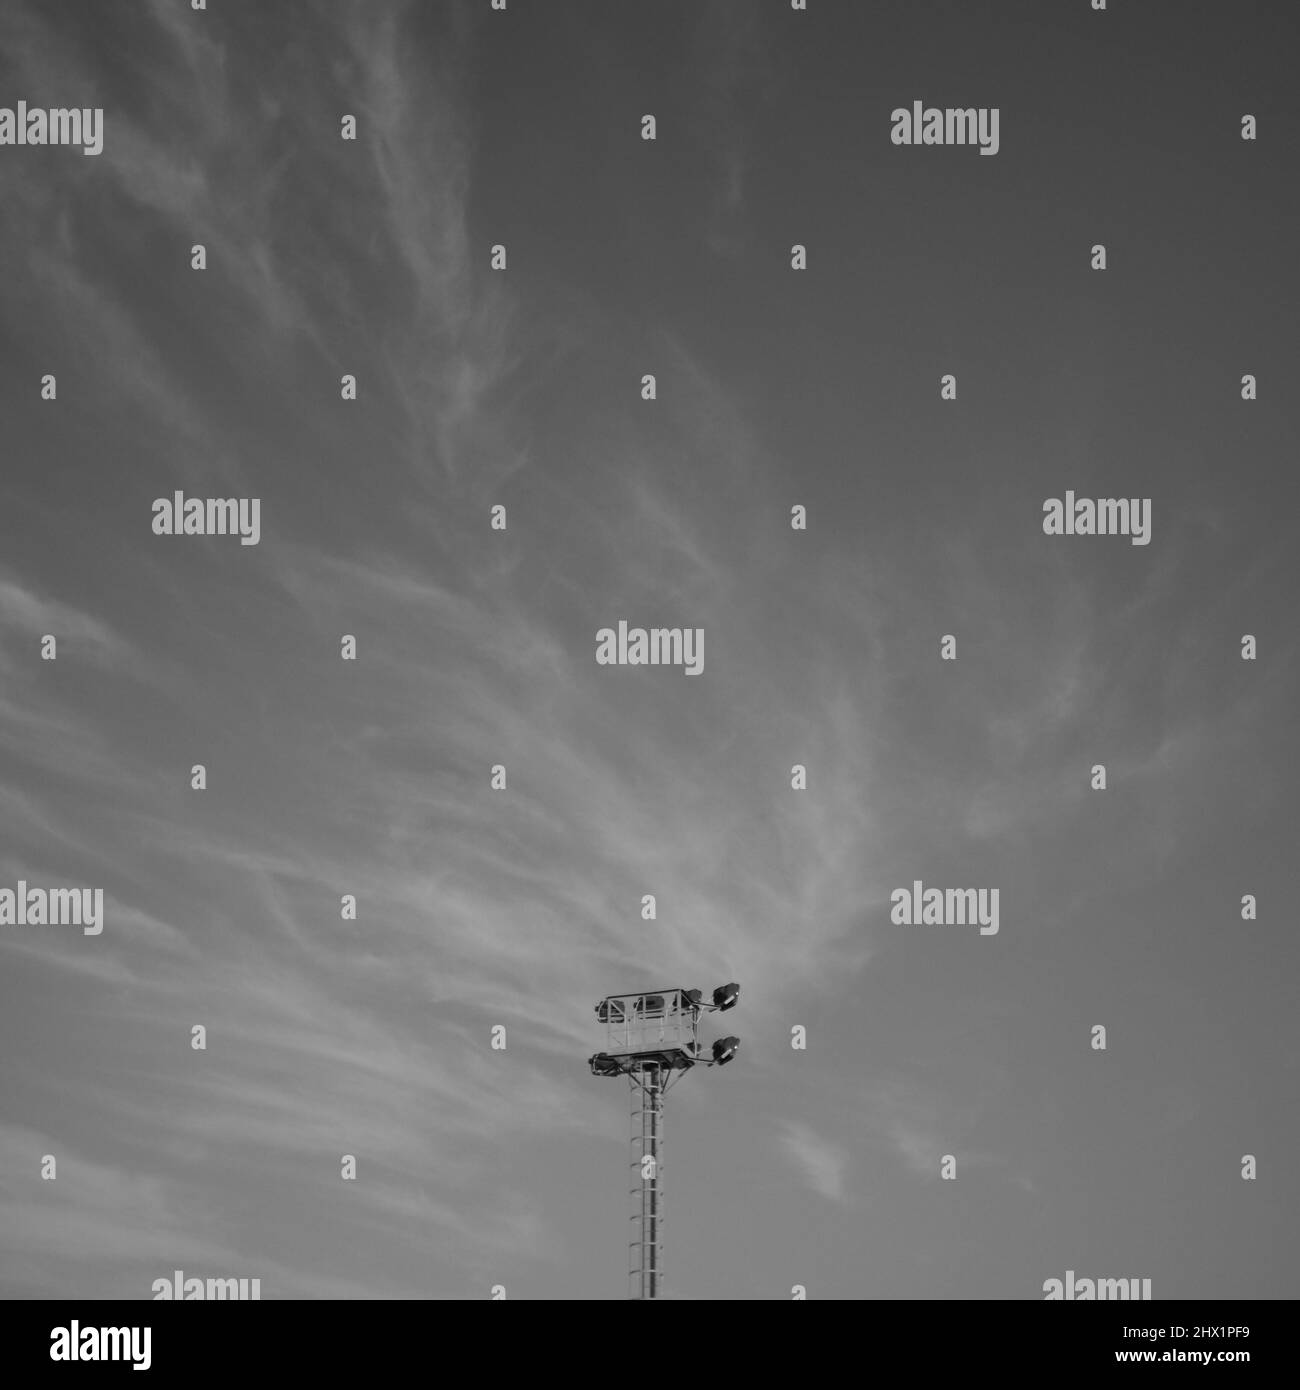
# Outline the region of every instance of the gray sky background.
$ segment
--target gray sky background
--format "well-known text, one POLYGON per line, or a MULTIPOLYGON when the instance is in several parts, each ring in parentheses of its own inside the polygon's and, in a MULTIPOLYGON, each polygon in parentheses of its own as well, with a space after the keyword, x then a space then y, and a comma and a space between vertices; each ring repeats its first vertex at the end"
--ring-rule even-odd
POLYGON ((11 926, 0 932, 0 1294, 140 1298, 170 1272, 262 1278, 263 1297, 625 1297, 627 1090, 587 1074, 603 993, 741 981, 736 1065, 687 1077, 668 1097, 667 1284, 676 1297, 1035 1298, 1052 1276, 1150 1277, 1155 1297, 1296 1297, 1296 423, 1296 12, 1289 4, 885 3, 755 3, 265 4, 103 3, 3 7, 0 104, 103 106, 105 151, 1 148, 0 881, 105 888, 105 931, 11 926), (596 666, 595 630, 619 622, 704 627, 704 674, 596 666), (914 102, 1001 109, 1001 152, 891 146, 889 111, 914 102), (262 543, 152 535, 151 502, 172 493, 261 498, 262 543), (1152 498, 1153 541, 1043 536, 1042 500, 1065 493, 1152 498), (1001 930, 890 925, 889 893, 912 883, 1000 889, 1001 930))

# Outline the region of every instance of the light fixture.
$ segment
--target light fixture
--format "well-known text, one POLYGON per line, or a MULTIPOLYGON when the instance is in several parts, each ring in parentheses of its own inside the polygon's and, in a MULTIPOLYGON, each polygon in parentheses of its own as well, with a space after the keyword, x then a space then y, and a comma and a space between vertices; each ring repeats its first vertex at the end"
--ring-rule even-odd
POLYGON ((739 992, 739 985, 733 982, 716 988, 713 992, 713 1005, 721 1011, 734 1007, 737 1001, 739 992))
POLYGON ((604 1053, 598 1053, 589 1059, 592 1074, 599 1076, 618 1075, 621 1069, 618 1060, 604 1053))

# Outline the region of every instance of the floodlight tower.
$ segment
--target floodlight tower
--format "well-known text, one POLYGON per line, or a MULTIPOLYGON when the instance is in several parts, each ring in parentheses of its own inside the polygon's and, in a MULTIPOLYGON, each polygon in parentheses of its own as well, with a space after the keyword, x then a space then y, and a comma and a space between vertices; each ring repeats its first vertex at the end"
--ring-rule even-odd
POLYGON ((634 1236, 630 1244, 630 1299, 653 1299, 662 1296, 663 1262, 662 1234, 663 1096, 674 1081, 695 1065, 720 1066, 732 1060, 740 1043, 737 1037, 719 1038, 706 1053, 698 1038, 699 1016, 704 1012, 724 1011, 736 1005, 740 986, 732 983, 714 989, 711 1003, 704 1003, 701 990, 673 988, 605 998, 596 1007, 597 1016, 606 1026, 606 1049, 588 1059, 594 1076, 627 1076, 631 1097, 632 1188, 634 1236))

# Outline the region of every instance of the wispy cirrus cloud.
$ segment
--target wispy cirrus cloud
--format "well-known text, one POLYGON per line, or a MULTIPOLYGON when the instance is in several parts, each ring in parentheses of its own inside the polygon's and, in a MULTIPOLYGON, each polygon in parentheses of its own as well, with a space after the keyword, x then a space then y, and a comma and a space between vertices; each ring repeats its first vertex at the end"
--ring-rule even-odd
POLYGON ((846 1180, 849 1163, 848 1156, 842 1148, 820 1136, 807 1125, 787 1122, 780 1137, 783 1150, 801 1172, 808 1185, 821 1195, 832 1201, 842 1201, 846 1195, 846 1180))
MULTIPOLYGON (((1035 982, 1057 982, 1070 912, 1163 871, 1192 880, 1181 845, 1225 780, 1254 778, 1250 803, 1273 816, 1285 795, 1251 729, 1284 730, 1294 639, 1274 637, 1267 672, 1200 677, 1282 567, 1267 549, 1198 607, 1178 606, 1218 529, 1202 515, 1113 595, 1083 552, 1036 552, 1034 476, 999 494, 977 423, 969 460, 919 407, 891 426, 881 384, 909 305, 846 323, 808 275, 809 335, 724 336, 770 292, 760 279, 727 282, 715 258, 786 241, 756 221, 757 107, 794 74, 752 6, 681 7, 684 65, 661 87, 656 53, 531 15, 442 6, 221 7, 205 15, 157 0, 77 29, 58 11, 17 4, 5 12, 9 74, 33 92, 57 82, 110 108, 102 159, 3 161, 6 258, 24 269, 0 287, 18 396, 0 611, 0 871, 106 887, 104 936, 5 935, 0 1047, 15 1122, 4 1134, 3 1223, 19 1233, 5 1288, 135 1296, 148 1269, 210 1262, 300 1296, 459 1296, 518 1278, 543 1294, 603 1291, 592 1211, 620 1211, 621 1098, 584 1070, 600 1040, 591 1005, 613 989, 742 981, 742 1065, 727 1070, 727 1123, 695 1161, 725 1202, 738 1163, 776 1192, 801 1184, 828 1199, 850 1245, 867 1194, 926 1203, 944 1152, 1031 1191, 1039 1167, 1002 1137, 1035 982), (934 875, 1003 886, 1003 935, 973 943, 889 929, 889 890, 934 875), (149 533, 152 496, 180 487, 260 496, 266 525, 257 549, 149 533), (589 188, 564 165, 586 122, 614 125, 613 89, 665 111, 663 185, 620 150, 589 188), (705 672, 597 668, 595 630, 619 620, 703 628, 705 672), (563 96, 536 91, 535 39, 573 79, 563 96), (664 246, 619 220, 663 195, 664 246), (564 193, 527 202, 520 173, 542 159, 564 193), (1108 761, 1117 793, 1095 817, 1085 769, 1108 761), (45 1151, 70 1156, 57 1182, 33 1187, 45 1151), (36 400, 46 363, 59 374, 58 402, 36 400), (37 664, 37 638, 59 635, 59 663, 37 664), (489 246, 509 239, 510 272, 488 269, 489 246), (810 530, 791 529, 791 504, 808 500, 810 530), (941 664, 937 640, 952 632, 960 659, 941 664), (358 400, 340 400, 341 373, 357 374, 358 400), (495 119, 503 92, 525 118, 495 119)), ((1212 1114, 1196 1079, 1177 1114, 1212 1114)), ((949 347, 959 340, 956 300, 943 304, 949 347)), ((881 230, 901 197, 872 206, 881 230)))

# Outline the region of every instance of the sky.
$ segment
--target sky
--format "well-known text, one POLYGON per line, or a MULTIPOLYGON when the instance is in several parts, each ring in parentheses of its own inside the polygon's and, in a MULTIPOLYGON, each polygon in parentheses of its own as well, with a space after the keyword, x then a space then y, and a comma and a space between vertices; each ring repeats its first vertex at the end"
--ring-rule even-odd
POLYGON ((147 1299, 160 1276, 260 1277, 263 1298, 625 1298, 630 1175, 627 1084, 589 1074, 603 995, 739 981, 739 1007, 702 1025, 743 1039, 734 1065, 685 1075, 668 1096, 664 1172, 667 1295, 690 1298, 1040 1299, 1052 1277, 1149 1277, 1154 1298, 1296 1298, 1298 1091, 1296 887, 1296 355, 1295 16, 1286 5, 1028 3, 569 0, 408 4, 14 0, 0 14, 0 105, 102 107, 103 150, 1 146, 0 884, 102 887, 105 926, 0 925, 0 1296, 147 1299), (891 111, 914 103, 999 109, 999 151, 893 145, 891 111), (597 630, 619 624, 703 629, 703 670, 598 665, 597 630), (1044 535, 1044 499, 1150 498, 1151 537, 1044 535), (890 894, 913 885, 998 890, 1000 928, 893 922, 890 894), (261 539, 153 533, 154 500, 260 498, 261 539))

